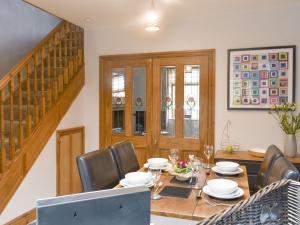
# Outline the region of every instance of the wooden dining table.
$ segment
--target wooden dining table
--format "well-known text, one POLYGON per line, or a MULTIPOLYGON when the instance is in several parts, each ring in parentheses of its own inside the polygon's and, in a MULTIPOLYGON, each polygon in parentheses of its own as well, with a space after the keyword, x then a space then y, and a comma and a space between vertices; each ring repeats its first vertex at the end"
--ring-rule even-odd
MULTIPOLYGON (((238 176, 221 176, 212 171, 207 175, 205 171, 200 176, 207 176, 207 180, 219 178, 229 179, 237 182, 239 187, 243 189, 244 193, 243 197, 238 199, 230 200, 219 200, 208 196, 204 193, 202 193, 201 198, 197 198, 198 190, 193 188, 190 195, 186 198, 163 196, 158 200, 151 200, 151 214, 156 215, 170 217, 193 220, 201 220, 209 217, 216 213, 220 212, 233 204, 237 203, 242 200, 246 199, 250 197, 249 187, 246 168, 245 166, 239 166, 243 169, 243 173, 238 176)), ((184 187, 191 188, 191 184, 181 183, 175 183, 170 181, 174 176, 169 174, 168 172, 163 172, 160 181, 163 182, 163 187, 159 189, 159 193, 166 186, 184 187)), ((205 181, 205 177, 200 178, 201 180, 205 181)), ((145 171, 146 169, 142 168, 140 171, 145 171)), ((122 186, 118 185, 116 188, 120 188, 122 186)))

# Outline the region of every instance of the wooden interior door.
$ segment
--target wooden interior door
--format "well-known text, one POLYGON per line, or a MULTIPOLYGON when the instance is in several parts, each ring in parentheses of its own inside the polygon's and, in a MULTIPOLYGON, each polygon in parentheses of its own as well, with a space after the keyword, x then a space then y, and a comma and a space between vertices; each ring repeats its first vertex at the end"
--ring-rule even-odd
POLYGON ((144 164, 151 151, 151 142, 152 106, 152 99, 151 95, 152 87, 151 60, 147 58, 108 57, 102 59, 103 76, 100 82, 102 88, 100 96, 101 101, 100 124, 100 136, 101 143, 100 148, 105 148, 114 143, 125 140, 129 140, 133 142, 137 155, 138 160, 141 166, 144 164))
POLYGON ((82 192, 82 187, 77 166, 76 161, 76 157, 84 153, 84 127, 77 128, 72 128, 70 129, 57 131, 57 195, 62 195, 78 193, 82 192))
POLYGON ((168 158, 169 149, 175 148, 180 150, 180 158, 187 160, 190 153, 195 154, 202 157, 202 146, 205 144, 213 144, 213 137, 210 136, 212 132, 210 129, 214 126, 211 123, 211 92, 210 88, 213 87, 209 69, 209 55, 194 55, 192 56, 179 56, 164 58, 166 57, 156 58, 153 61, 153 149, 155 155, 168 158))

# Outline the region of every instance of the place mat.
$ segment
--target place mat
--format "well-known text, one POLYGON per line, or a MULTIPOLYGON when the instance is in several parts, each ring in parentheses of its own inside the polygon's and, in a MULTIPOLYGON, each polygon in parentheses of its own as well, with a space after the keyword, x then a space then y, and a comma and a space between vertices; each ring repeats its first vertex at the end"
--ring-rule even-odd
POLYGON ((159 194, 163 196, 175 197, 182 198, 188 198, 192 190, 191 188, 178 187, 170 186, 165 186, 159 194))
POLYGON ((184 184, 191 185, 195 185, 196 183, 196 178, 194 177, 192 178, 192 182, 190 182, 190 179, 189 179, 185 181, 181 181, 176 179, 175 175, 170 181, 170 183, 184 184))

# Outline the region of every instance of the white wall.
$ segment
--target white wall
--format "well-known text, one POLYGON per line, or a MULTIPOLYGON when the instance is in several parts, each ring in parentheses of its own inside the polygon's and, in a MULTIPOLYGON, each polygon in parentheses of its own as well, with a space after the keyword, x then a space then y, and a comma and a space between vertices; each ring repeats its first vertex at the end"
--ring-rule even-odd
MULTIPOLYGON (((87 137, 87 150, 97 148, 99 134, 97 129, 98 117, 99 68, 98 59, 100 55, 128 53, 156 52, 165 51, 207 49, 211 48, 216 49, 216 86, 215 145, 220 145, 223 128, 227 120, 232 120, 232 137, 241 144, 241 148, 266 147, 272 143, 283 147, 283 135, 275 121, 266 111, 227 111, 227 49, 234 48, 285 45, 295 45, 300 46, 300 32, 299 28, 300 14, 300 3, 292 0, 278 5, 269 1, 269 8, 265 0, 262 10, 257 4, 245 0, 245 5, 239 4, 240 9, 231 4, 220 3, 219 7, 215 0, 209 9, 201 8, 191 9, 192 16, 185 20, 180 19, 167 23, 162 23, 161 31, 157 33, 147 33, 140 29, 133 28, 101 29, 94 24, 87 25, 85 43, 86 51, 87 89, 85 100, 89 112, 95 112, 92 117, 86 115, 87 137)), ((296 99, 299 104, 300 98, 299 75, 297 72, 296 99)), ((300 67, 299 59, 296 66, 300 67)))
MULTIPOLYGON (((0 225, 5 223, 26 212, 36 207, 36 199, 56 196, 56 132, 54 132, 44 149, 16 192, 13 197, 8 204, 3 212, 0 216, 0 225)), ((81 126, 85 125, 84 124, 83 118, 84 104, 84 94, 83 90, 82 90, 60 123, 57 129, 58 130, 81 126)))
POLYGON ((42 40, 60 21, 60 19, 34 7, 20 0, 0 0, 0 25, 1 29, 0 36, 0 78, 4 75, 23 57, 31 50, 35 47, 38 42, 42 40))

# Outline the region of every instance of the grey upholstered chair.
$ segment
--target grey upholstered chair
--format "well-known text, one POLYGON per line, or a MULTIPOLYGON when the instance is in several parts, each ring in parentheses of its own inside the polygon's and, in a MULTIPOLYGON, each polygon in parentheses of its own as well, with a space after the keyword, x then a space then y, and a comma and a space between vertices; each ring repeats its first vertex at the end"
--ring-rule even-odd
POLYGON ((295 166, 293 164, 283 157, 280 157, 275 160, 272 165, 269 172, 266 177, 266 185, 268 185, 274 182, 284 179, 289 179, 297 181, 299 181, 299 176, 300 178, 299 172, 295 166))
POLYGON ((270 169, 275 160, 281 157, 283 157, 283 154, 277 146, 273 145, 272 145, 268 147, 268 148, 264 158, 261 164, 258 174, 255 186, 255 191, 257 191, 265 186, 266 186, 266 178, 270 172, 270 169))
POLYGON ((88 153, 77 157, 77 163, 82 184, 85 192, 94 191, 112 188, 116 186, 119 182, 119 173, 115 159, 112 152, 108 149, 109 150, 99 150, 88 153))
POLYGON ((120 177, 120 179, 124 178, 126 173, 133 172, 134 172, 140 169, 139 163, 132 142, 128 141, 124 141, 117 143, 110 146, 109 148, 112 152, 115 158, 116 162, 117 163, 120 177))

